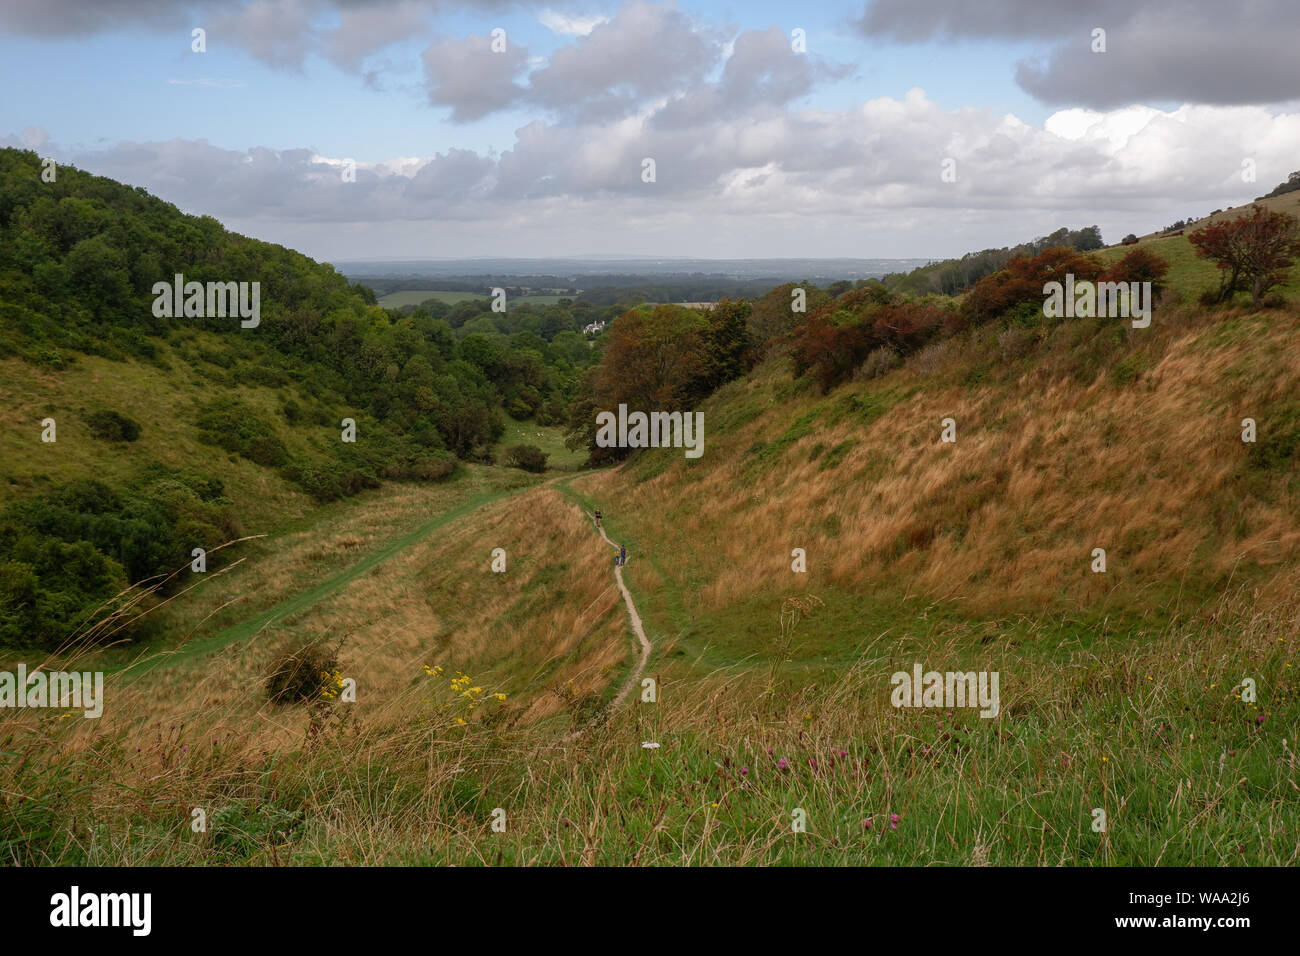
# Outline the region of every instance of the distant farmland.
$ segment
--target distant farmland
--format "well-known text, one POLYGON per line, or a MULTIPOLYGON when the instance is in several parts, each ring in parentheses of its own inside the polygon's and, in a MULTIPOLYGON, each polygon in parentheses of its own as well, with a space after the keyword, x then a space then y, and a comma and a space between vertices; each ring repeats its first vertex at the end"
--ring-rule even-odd
MULTIPOLYGON (((437 299, 451 304, 470 299, 486 299, 490 297, 482 293, 456 291, 420 290, 404 290, 387 294, 378 298, 378 305, 387 308, 398 308, 410 305, 417 305, 429 299, 437 299)), ((542 305, 554 305, 567 296, 552 294, 530 294, 522 297, 508 297, 508 303, 542 305)), ((567 297, 575 299, 576 295, 567 297)))

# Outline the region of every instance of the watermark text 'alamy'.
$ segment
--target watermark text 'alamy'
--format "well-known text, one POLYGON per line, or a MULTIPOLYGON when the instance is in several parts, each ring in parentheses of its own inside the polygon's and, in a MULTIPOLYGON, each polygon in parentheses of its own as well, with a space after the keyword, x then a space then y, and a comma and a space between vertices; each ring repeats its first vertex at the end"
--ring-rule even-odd
POLYGON ((611 411, 599 412, 596 416, 597 431, 596 442, 598 447, 609 448, 684 447, 686 458, 698 458, 703 454, 703 412, 653 412, 648 414, 641 411, 627 412, 627 404, 619 404, 617 416, 611 411))

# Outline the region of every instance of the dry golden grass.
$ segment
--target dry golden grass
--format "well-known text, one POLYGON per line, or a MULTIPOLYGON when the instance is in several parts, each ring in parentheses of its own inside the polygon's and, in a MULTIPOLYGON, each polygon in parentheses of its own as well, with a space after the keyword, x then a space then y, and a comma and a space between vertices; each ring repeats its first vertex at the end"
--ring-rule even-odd
MULTIPOLYGON (((564 739, 543 725, 447 727, 394 712, 391 702, 359 697, 357 718, 307 738, 300 727, 273 742, 256 711, 213 728, 210 742, 187 720, 148 727, 135 738, 99 732, 72 746, 80 731, 56 720, 42 720, 25 740, 2 739, 7 750, 56 756, 67 781, 79 781, 58 809, 69 830, 36 845, 55 861, 301 864, 490 863, 585 865, 822 863, 827 864, 1296 864, 1297 761, 1287 742, 1296 732, 1294 613, 1259 613, 1246 594, 1222 603, 1220 620, 1169 628, 1124 656, 1077 649, 1065 663, 1028 659, 1006 645, 991 645, 968 660, 966 630, 958 626, 922 647, 908 634, 879 637, 832 681, 792 692, 766 689, 757 674, 722 670, 663 683, 657 705, 632 703, 579 739, 564 739), (959 659, 1002 674, 1002 714, 992 721, 964 712, 897 710, 889 704, 889 672, 910 667, 920 653, 927 667, 944 668, 959 659), (1242 702, 1235 686, 1243 673, 1257 676, 1265 693, 1258 708, 1242 702), (193 807, 207 811, 210 830, 196 835, 188 825, 193 807), (1106 833, 1091 831, 1092 810, 1101 807, 1109 814, 1106 833), (808 817, 807 832, 795 834, 789 822, 796 807, 808 817), (508 814, 506 833, 489 829, 496 807, 508 814), (239 731, 262 735, 263 749, 247 746, 239 731), (286 830, 257 830, 268 814, 286 830)), ((49 801, 55 788, 32 757, 24 779, 0 778, 0 793, 49 801)))
MULTIPOLYGON (((1246 469, 1238 423, 1251 415, 1265 437, 1299 391, 1298 315, 1194 314, 1159 312, 1151 334, 1103 349, 1076 328, 1050 332, 1025 362, 970 375, 997 344, 991 330, 931 351, 881 379, 848 385, 825 397, 791 387, 787 369, 773 366, 726 388, 706 406, 706 451, 698 462, 670 450, 571 482, 604 510, 612 538, 630 542, 627 577, 655 645, 659 703, 629 702, 578 738, 566 737, 584 698, 610 693, 633 651, 606 546, 560 487, 534 486, 443 526, 294 617, 278 620, 246 641, 128 680, 112 678, 104 717, 94 722, 29 711, 0 721, 0 844, 12 862, 164 863, 933 864, 1296 864, 1297 711, 1293 596, 1300 581, 1292 463, 1274 470, 1246 469), (916 662, 928 669, 995 670, 1002 676, 1000 717, 897 710, 889 705, 889 674, 916 662), (358 702, 274 707, 265 701, 264 677, 280 654, 312 641, 337 649, 342 673, 356 681, 358 702), (1164 613, 1150 628, 1054 632, 1050 612, 1115 608, 1164 613), (464 705, 444 685, 457 670, 508 699, 455 725, 464 705), (879 594, 900 612, 889 626, 863 627, 843 598, 879 594), (689 635, 698 615, 735 644, 714 657, 689 635), (195 835, 187 825, 196 806, 227 822, 195 835), (841 657, 815 671, 802 643, 841 657), (1108 574, 1089 573, 1092 547, 1108 549, 1108 574), (970 613, 967 620, 927 615, 940 601, 970 613), (938 442, 943 417, 957 419, 958 444, 938 442), (808 575, 790 573, 793 547, 808 550, 808 575), (1242 678, 1259 681, 1259 704, 1241 700, 1242 678), (807 834, 789 829, 795 807, 809 815, 807 834), (498 806, 510 817, 506 834, 488 828, 498 806), (1098 806, 1112 821, 1103 835, 1089 827, 1098 806), (490 572, 495 547, 507 551, 507 573, 490 572)), ((256 579, 280 597, 389 539, 409 512, 446 506, 434 490, 392 489, 250 562, 175 620, 194 620, 256 579)))
MULTIPOLYGON (((105 735, 126 734, 129 739, 148 742, 155 727, 182 727, 197 739, 219 741, 247 756, 272 752, 302 737, 310 717, 303 708, 274 706, 266 701, 265 682, 275 660, 286 651, 312 643, 337 649, 342 674, 356 681, 359 714, 357 731, 414 724, 427 712, 430 682, 422 666, 442 665, 449 676, 461 670, 509 697, 504 709, 511 723, 536 721, 565 709, 560 693, 575 696, 604 694, 631 658, 632 646, 611 571, 609 552, 580 511, 552 487, 535 487, 479 509, 382 562, 329 597, 292 618, 277 620, 247 641, 140 676, 109 674, 106 683, 107 706, 100 720, 70 722, 62 744, 72 752, 105 735), (500 574, 490 571, 491 551, 497 546, 507 551, 507 571, 500 574)), ((262 579, 275 573, 293 577, 316 549, 338 547, 338 541, 365 540, 370 546, 391 521, 393 507, 431 504, 430 489, 402 489, 363 504, 349 522, 325 535, 303 532, 252 572, 262 579)), ((7 731, 34 732, 44 714, 15 712, 3 722, 7 731)), ((94 669, 93 654, 50 665, 94 669)))
POLYGON ((1255 321, 1236 312, 1213 320, 1174 311, 1161 314, 1150 340, 1128 333, 1148 367, 1129 384, 1117 384, 1106 369, 1134 351, 1121 347, 1093 380, 1043 373, 1057 353, 1037 357, 1024 375, 975 385, 945 372, 971 365, 970 349, 952 348, 930 375, 908 365, 873 383, 845 385, 824 398, 811 391, 786 397, 787 368, 773 365, 744 386, 729 389, 706 405, 705 419, 727 416, 729 402, 763 406, 762 414, 739 429, 707 432, 704 458, 690 463, 671 450, 666 468, 642 481, 635 467, 583 476, 574 485, 639 530, 642 546, 705 583, 692 594, 701 608, 718 612, 740 597, 768 592, 776 581, 863 591, 883 586, 954 602, 974 612, 1055 606, 1091 607, 1112 591, 1134 601, 1152 586, 1174 591, 1185 576, 1226 580, 1235 570, 1276 568, 1300 556, 1295 496, 1284 477, 1272 479, 1265 497, 1244 483, 1240 419, 1254 416, 1265 439, 1272 411, 1300 389, 1300 356, 1289 346, 1300 330, 1300 315, 1275 313, 1255 321), (816 413, 811 426, 768 464, 750 446, 778 439, 794 419, 816 413), (904 396, 871 423, 844 409, 847 400, 889 392, 904 396), (1222 321, 1241 322, 1246 332, 1206 349, 1199 340, 1222 321), (809 554, 806 581, 790 574, 790 551, 799 546, 809 554), (1098 546, 1107 550, 1107 575, 1091 574, 1091 551, 1098 546), (852 445, 836 467, 823 468, 826 451, 844 442, 852 445), (957 421, 957 443, 940 443, 941 419, 957 421))

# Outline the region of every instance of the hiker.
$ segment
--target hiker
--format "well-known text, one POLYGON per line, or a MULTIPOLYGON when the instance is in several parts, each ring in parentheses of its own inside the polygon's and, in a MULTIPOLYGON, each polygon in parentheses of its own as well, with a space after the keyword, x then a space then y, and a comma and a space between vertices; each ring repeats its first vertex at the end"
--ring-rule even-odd
POLYGON ((620 551, 618 559, 618 563, 625 566, 627 553, 625 546, 620 546, 620 551))
POLYGON ((594 517, 597 528, 601 527, 602 512, 598 508, 594 513, 594 517))

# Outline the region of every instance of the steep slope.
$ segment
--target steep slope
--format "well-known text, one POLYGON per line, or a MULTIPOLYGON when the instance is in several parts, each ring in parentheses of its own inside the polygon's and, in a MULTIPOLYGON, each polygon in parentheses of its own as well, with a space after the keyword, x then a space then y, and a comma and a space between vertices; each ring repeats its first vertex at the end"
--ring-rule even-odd
MULTIPOLYGON (((1300 327, 1296 312, 1216 312, 1158 309, 1151 329, 1136 330, 1115 319, 1079 319, 1046 328, 984 327, 932 345, 883 377, 846 384, 823 396, 806 380, 793 380, 785 360, 774 360, 750 378, 727 386, 705 404, 706 452, 696 461, 676 449, 647 450, 625 466, 574 483, 605 508, 616 531, 623 521, 690 617, 722 623, 775 618, 783 595, 814 591, 831 605, 831 628, 871 607, 887 620, 903 601, 988 616, 1160 620, 1211 601, 1229 588, 1257 588, 1260 601, 1286 601, 1300 541, 1297 517, 1300 359, 1292 346, 1300 327), (793 548, 807 551, 807 574, 791 572, 793 548), (1258 442, 1242 443, 1242 419, 1255 419, 1258 442), (1093 548, 1106 549, 1106 573, 1092 573, 1093 548), (941 442, 942 421, 955 421, 956 443, 941 442)), ((735 655, 772 650, 739 634, 728 639, 735 655)))
POLYGON ((0 433, 0 646, 54 648, 105 602, 188 563, 196 547, 214 552, 214 568, 239 552, 215 549, 251 529, 260 532, 303 516, 319 505, 395 480, 441 481, 456 472, 457 460, 490 461, 507 413, 521 420, 559 415, 577 369, 590 361, 592 349, 577 332, 582 318, 557 307, 544 314, 522 307, 499 329, 478 312, 479 330, 455 329, 426 310, 400 317, 376 306, 373 292, 294 251, 228 232, 213 218, 189 216, 141 190, 64 166, 51 178, 35 153, 4 148, 0 153, 0 398, 7 410, 0 433))

